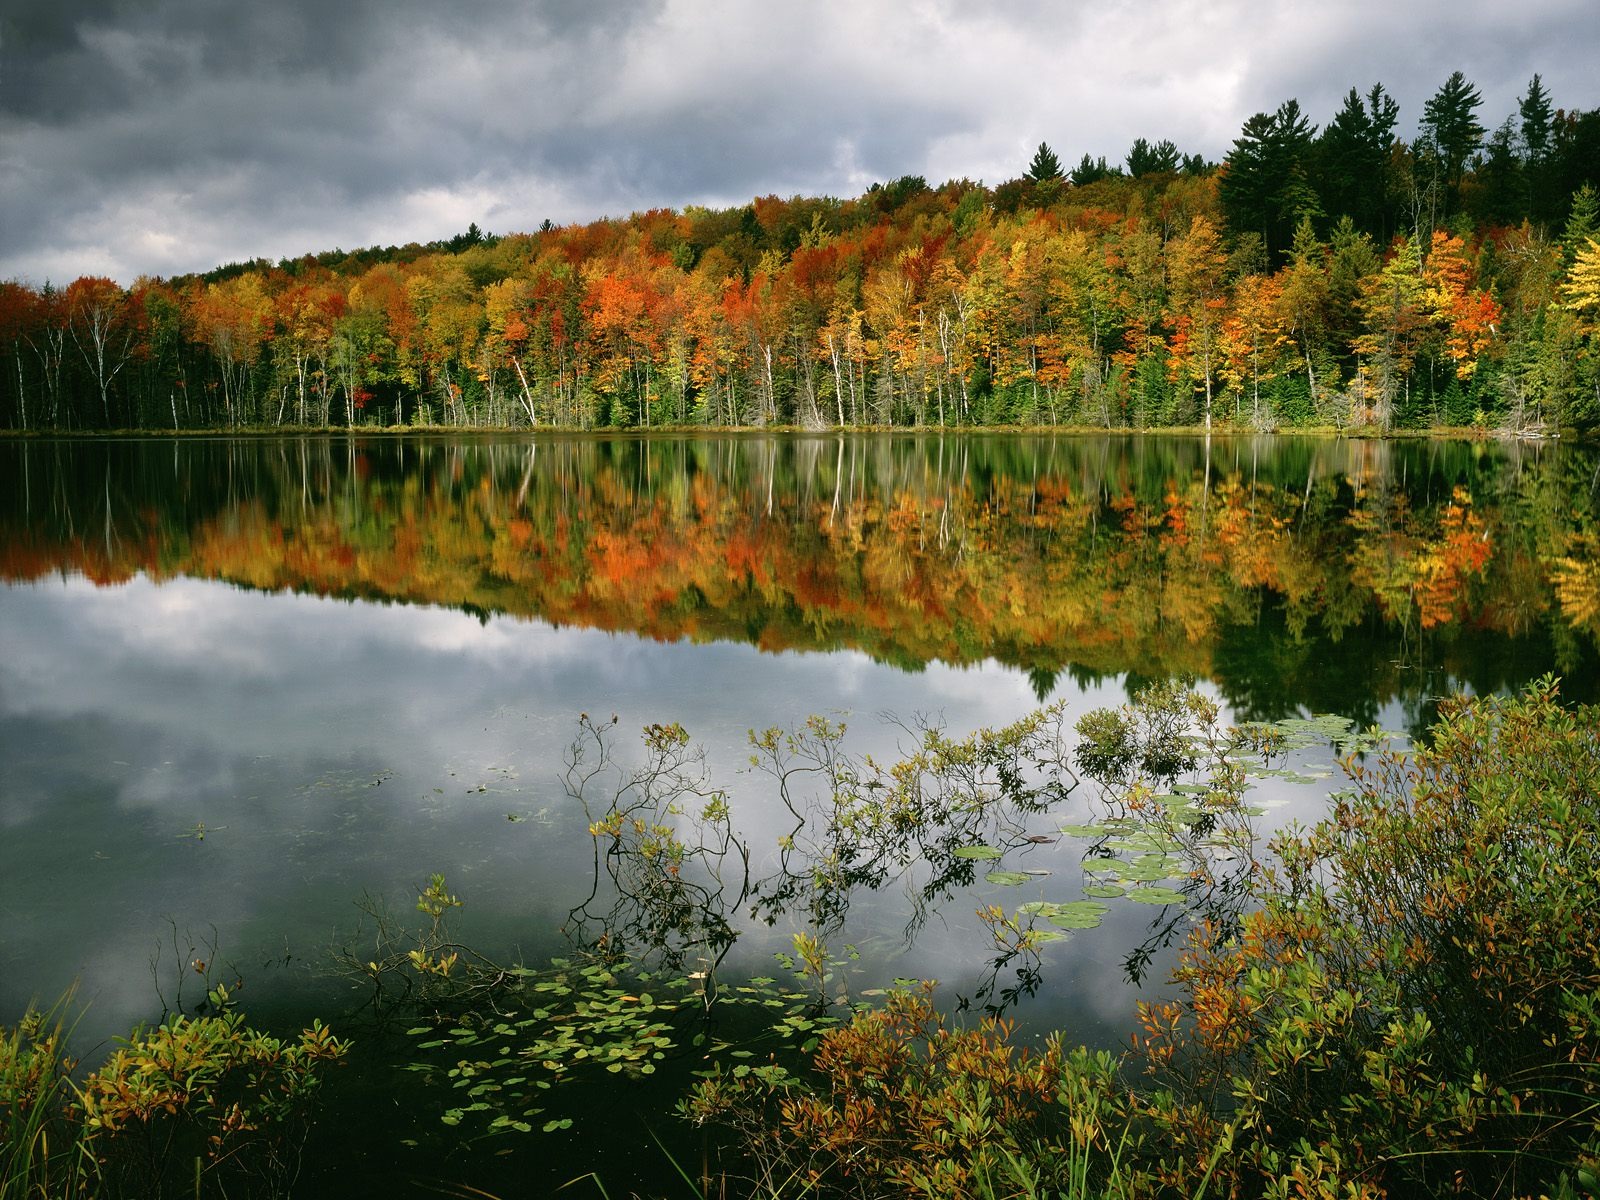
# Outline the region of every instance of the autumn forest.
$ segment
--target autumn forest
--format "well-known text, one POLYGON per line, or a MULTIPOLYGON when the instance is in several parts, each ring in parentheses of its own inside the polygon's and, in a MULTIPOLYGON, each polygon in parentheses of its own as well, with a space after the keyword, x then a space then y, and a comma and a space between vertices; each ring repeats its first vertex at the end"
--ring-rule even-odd
POLYGON ((381 426, 651 428, 663 426, 968 427, 1492 428, 1531 433, 1600 426, 1600 110, 1560 110, 1535 75, 1513 114, 1489 131, 1477 89, 1457 72, 1429 100, 1409 142, 1401 137, 1399 107, 1381 86, 1354 90, 1319 129, 1293 100, 1248 119, 1220 165, 1140 137, 1117 166, 1086 155, 1071 169, 1044 143, 1021 176, 998 185, 901 177, 851 199, 762 197, 740 208, 664 210, 498 237, 473 228, 449 241, 235 264, 196 276, 118 283, 88 276, 62 286, 0 282, 0 428, 38 430, 381 426))

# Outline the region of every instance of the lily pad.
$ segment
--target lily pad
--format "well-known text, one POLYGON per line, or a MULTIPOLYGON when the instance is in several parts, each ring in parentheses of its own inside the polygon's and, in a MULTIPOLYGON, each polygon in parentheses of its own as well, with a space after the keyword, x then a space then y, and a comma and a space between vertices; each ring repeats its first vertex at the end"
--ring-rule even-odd
POLYGON ((1069 824, 1060 827, 1060 832, 1065 835, 1075 837, 1096 838, 1104 836, 1111 831, 1105 826, 1098 824, 1069 824))
POLYGON ((952 852, 955 858, 979 860, 989 860, 1001 858, 1005 852, 1001 849, 983 844, 957 848, 952 852))
POLYGON ((1108 906, 1097 901, 1085 900, 1051 905, 1048 911, 1041 914, 1047 922, 1060 928, 1072 930, 1096 928, 1101 924, 1103 916, 1108 910, 1108 906))
POLYGON ((1126 889, 1116 884, 1094 884, 1083 887, 1084 895, 1097 898, 1117 898, 1126 895, 1126 889))
POLYGON ((985 880, 992 884, 1004 886, 1015 886, 1027 883, 1030 877, 1027 873, 1015 871, 997 870, 986 873, 985 880))
POLYGON ((1183 902, 1185 898, 1182 893, 1170 888, 1146 886, 1133 889, 1128 892, 1126 898, 1139 903, 1164 905, 1183 902))
POLYGON ((1151 883, 1176 877, 1183 873, 1183 865, 1179 860, 1167 856, 1155 855, 1143 855, 1129 863, 1123 865, 1117 873, 1119 878, 1130 882, 1151 883))

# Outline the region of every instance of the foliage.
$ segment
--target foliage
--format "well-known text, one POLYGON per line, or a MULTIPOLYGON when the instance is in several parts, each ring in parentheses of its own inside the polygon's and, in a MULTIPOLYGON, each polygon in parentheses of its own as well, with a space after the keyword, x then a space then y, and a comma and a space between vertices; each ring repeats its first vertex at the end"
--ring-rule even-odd
MULTIPOLYGON (((1096 1194, 1315 1197, 1571 1195, 1594 1188, 1600 1164, 1600 948, 1590 919, 1600 887, 1600 819, 1590 801, 1600 787, 1600 723, 1594 710, 1567 711, 1546 679, 1516 698, 1458 699, 1446 704, 1430 743, 1410 754, 1384 749, 1344 760, 1352 783, 1324 822, 1276 841, 1277 858, 1250 867, 1254 906, 1228 925, 1200 919, 1173 976, 1175 999, 1141 1006, 1142 1031, 1130 1066, 1142 1064, 1149 1080, 1135 1091, 1111 1059, 1064 1053, 1055 1039, 1039 1049, 1010 1047, 1004 1025, 948 1030, 923 996, 903 995, 823 1036, 814 1074, 801 1086, 711 1080, 690 1103, 693 1118, 730 1123, 753 1156, 755 1179, 799 1178, 823 1196, 1096 1194)), ((1258 728, 1256 744, 1281 743, 1290 731, 1258 728)), ((1103 734, 1117 714, 1100 714, 1089 725, 1103 734)), ((1125 766, 1139 757, 1139 746, 1123 738, 1125 766)))
POLYGON ((136 1031, 78 1084, 70 1077, 76 1064, 64 1054, 66 997, 50 1012, 29 1011, 15 1029, 0 1030, 0 1114, 5 1136, 0 1164, 0 1196, 46 1200, 80 1196, 286 1196, 298 1173, 300 1151, 325 1069, 343 1059, 348 1047, 318 1021, 293 1040, 280 1040, 248 1026, 223 993, 212 998, 217 1015, 195 1017, 173 1014, 156 1029, 136 1031))
POLYGON ((818 1195, 862 1197, 908 1195, 955 1198, 991 1194, 1008 1196, 1022 1179, 1032 1194, 1095 1195, 1116 1173, 1127 1103, 1110 1054, 1067 1050, 1053 1037, 1039 1051, 1016 1046, 1010 1024, 990 1016, 973 1029, 951 1028, 935 1010, 925 990, 894 992, 881 1008, 859 1013, 849 1023, 825 1034, 814 1060, 810 1087, 753 1076, 740 1081, 715 1076, 700 1087, 682 1110, 691 1121, 731 1123, 755 1165, 755 1193, 765 1195, 776 1181, 793 1181, 818 1195))
POLYGON ((348 1049, 318 1021, 292 1041, 276 1039, 248 1026, 238 1011, 210 1017, 172 1016, 155 1030, 137 1033, 86 1078, 78 1099, 85 1143, 112 1194, 158 1195, 192 1186, 221 1195, 285 1195, 299 1172, 298 1154, 325 1067, 338 1062, 348 1049))
POLYGON ((68 1016, 72 998, 70 993, 45 1010, 30 1006, 15 1027, 0 1029, 0 1200, 60 1200, 89 1194, 97 1178, 96 1163, 80 1140, 67 1110, 74 1094, 71 1077, 76 1064, 65 1049, 71 1033, 68 1016))

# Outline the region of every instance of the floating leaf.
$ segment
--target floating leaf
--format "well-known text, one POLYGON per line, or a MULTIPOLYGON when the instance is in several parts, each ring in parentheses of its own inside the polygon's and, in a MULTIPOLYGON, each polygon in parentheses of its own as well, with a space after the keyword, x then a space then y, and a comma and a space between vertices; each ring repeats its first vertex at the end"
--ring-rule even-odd
POLYGON ((1110 831, 1105 825, 1097 824, 1069 824, 1060 827, 1060 832, 1065 835, 1075 837, 1096 838, 1105 836, 1110 831))
POLYGON ((1087 929, 1099 926, 1108 906, 1097 901, 1085 900, 1052 905, 1051 910, 1043 914, 1049 923, 1063 929, 1087 929))
POLYGON ((1126 889, 1115 884, 1094 884, 1082 888, 1085 896, 1100 898, 1117 898, 1126 894, 1126 889))
POLYGON ((1169 888, 1148 886, 1133 889, 1128 892, 1126 898, 1136 902, 1150 904, 1160 904, 1164 905, 1183 902, 1185 898, 1181 892, 1169 888))
POLYGON ((985 877, 986 881, 992 884, 1004 886, 1015 886, 1028 882, 1030 877, 1028 873, 1015 871, 996 870, 987 873, 985 877))
POLYGON ((1003 857, 1004 851, 998 848, 984 844, 956 848, 953 852, 954 857, 965 859, 986 860, 997 859, 1003 857))
POLYGON ((1152 883, 1176 877, 1183 873, 1183 864, 1178 860, 1168 856, 1156 855, 1144 855, 1121 867, 1116 873, 1118 877, 1127 882, 1152 883))

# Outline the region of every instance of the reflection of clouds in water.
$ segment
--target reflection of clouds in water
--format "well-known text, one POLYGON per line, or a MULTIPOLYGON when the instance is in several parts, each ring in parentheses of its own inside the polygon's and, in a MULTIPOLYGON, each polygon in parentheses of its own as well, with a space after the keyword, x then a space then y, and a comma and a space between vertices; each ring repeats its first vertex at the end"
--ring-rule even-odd
MULTIPOLYGON (((767 776, 748 771, 747 729, 796 726, 818 711, 849 722, 848 751, 890 760, 911 741, 901 722, 923 716, 955 736, 1018 719, 1037 705, 1028 676, 992 663, 906 672, 857 652, 768 654, 746 644, 670 642, 429 608, 248 592, 208 581, 135 582, 112 590, 77 581, 0 589, 0 744, 29 747, 9 759, 0 868, 26 863, 27 905, 14 915, 0 956, 1 996, 9 1005, 82 976, 106 1030, 150 1012, 149 956, 170 912, 181 928, 215 922, 225 951, 250 961, 290 936, 299 955, 312 957, 363 890, 385 893, 404 912, 412 886, 441 869, 467 896, 473 922, 527 948, 548 946, 545 915, 581 898, 590 845, 556 781, 580 711, 620 717, 612 745, 625 768, 641 761, 640 728, 651 721, 680 721, 706 750, 713 783, 728 790, 759 865, 788 823, 767 776), (200 820, 217 829, 203 843, 180 837, 200 820), (542 813, 552 820, 508 822, 507 814, 542 813)), ((897 948, 905 916, 896 892, 857 902, 867 968, 877 973, 940 977, 948 993, 969 992, 992 949, 972 910, 981 898, 1014 909, 1032 888, 959 895, 908 950, 897 948)), ((1150 913, 1109 916, 1106 927, 1047 947, 1044 990, 1024 1009, 1103 1043, 1125 1028, 1130 1000, 1120 961, 1150 913)), ((1052 697, 1068 702, 1067 729, 1088 709, 1124 700, 1119 680, 1081 686, 1062 675, 1052 697)), ((1065 843, 1037 857, 1057 873, 1037 890, 1050 900, 1077 897, 1076 851, 1065 843)), ((758 929, 740 952, 765 973, 788 933, 758 929)), ((1274 811, 1313 816, 1298 798, 1274 811)))

